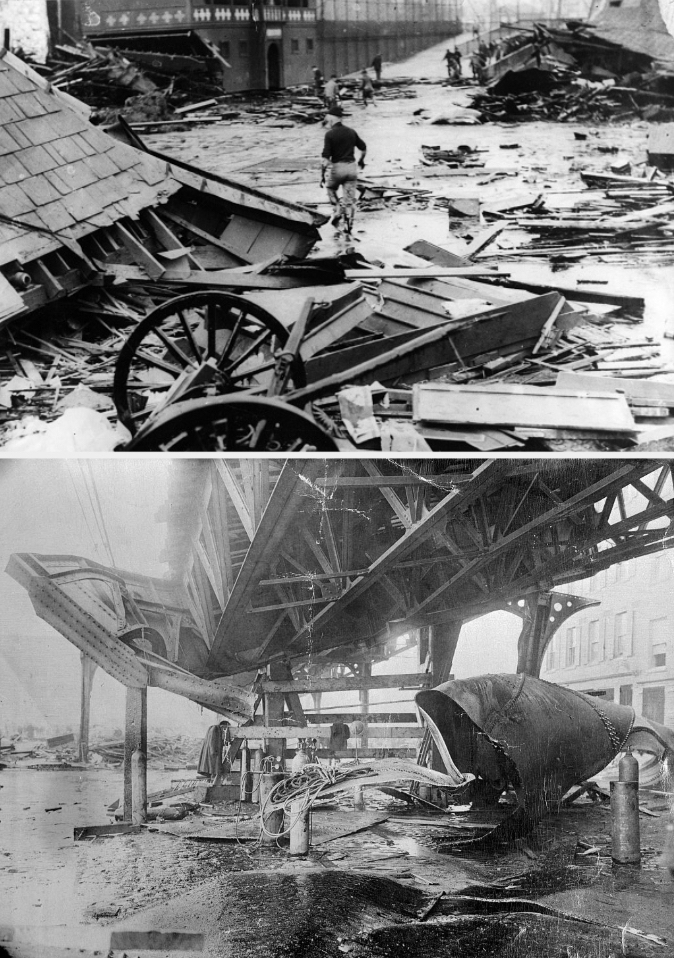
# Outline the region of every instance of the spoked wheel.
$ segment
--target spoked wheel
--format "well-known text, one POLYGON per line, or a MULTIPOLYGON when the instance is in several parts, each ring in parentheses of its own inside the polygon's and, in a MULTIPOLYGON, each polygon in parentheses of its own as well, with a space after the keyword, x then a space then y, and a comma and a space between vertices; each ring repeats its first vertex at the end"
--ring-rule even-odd
MULTIPOLYGON (((205 290, 176 297, 152 310, 136 327, 121 350, 116 364, 114 382, 114 399, 120 421, 134 434, 146 418, 166 397, 178 379, 191 371, 195 373, 208 361, 206 385, 193 386, 189 393, 180 395, 180 401, 205 394, 206 386, 219 395, 260 387, 263 391, 273 375, 275 351, 286 343, 288 333, 277 319, 261 307, 241 297, 217 291, 205 290)), ((291 383, 298 388, 306 384, 302 360, 296 358, 291 369, 291 383)))
POLYGON ((163 412, 150 419, 123 451, 208 452, 240 451, 257 452, 338 452, 338 445, 308 414, 278 399, 231 395, 220 397, 196 399, 168 404, 163 412))

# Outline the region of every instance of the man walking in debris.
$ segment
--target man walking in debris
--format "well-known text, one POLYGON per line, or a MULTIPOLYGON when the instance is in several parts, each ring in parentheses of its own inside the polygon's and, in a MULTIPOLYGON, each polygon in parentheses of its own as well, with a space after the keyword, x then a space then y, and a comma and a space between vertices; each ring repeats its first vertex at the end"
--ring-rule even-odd
POLYGON ((367 70, 363 70, 361 76, 361 91, 364 108, 367 108, 368 102, 372 102, 376 108, 376 103, 374 95, 374 89, 372 81, 367 70))
POLYGON ((312 68, 313 81, 315 93, 319 98, 322 98, 323 92, 323 76, 321 71, 315 64, 312 68))
POLYGON ((375 72, 376 79, 377 83, 381 81, 382 65, 382 55, 379 53, 377 53, 374 58, 372 62, 372 66, 375 72))
POLYGON ((343 111, 338 107, 334 107, 328 112, 327 119, 330 128, 326 132, 322 157, 322 166, 321 185, 327 185, 327 191, 333 211, 331 224, 337 228, 342 220, 347 234, 352 233, 357 197, 357 188, 358 168, 363 169, 365 164, 366 145, 356 131, 342 124, 343 111), (356 164, 355 154, 356 149, 362 154, 356 164), (341 186, 342 192, 341 203, 338 193, 341 186))
POLYGON ((324 92, 324 100, 326 108, 329 110, 340 105, 339 85, 336 74, 332 74, 329 80, 325 83, 324 92))

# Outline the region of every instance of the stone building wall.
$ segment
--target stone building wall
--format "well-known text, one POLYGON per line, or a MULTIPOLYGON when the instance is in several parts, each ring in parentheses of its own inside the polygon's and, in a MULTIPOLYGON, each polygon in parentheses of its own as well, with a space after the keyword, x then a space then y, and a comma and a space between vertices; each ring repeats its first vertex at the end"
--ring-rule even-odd
POLYGON ((49 31, 46 0, 0 0, 0 44, 4 35, 4 30, 10 28, 10 48, 14 50, 21 46, 25 53, 43 63, 48 52, 49 31))

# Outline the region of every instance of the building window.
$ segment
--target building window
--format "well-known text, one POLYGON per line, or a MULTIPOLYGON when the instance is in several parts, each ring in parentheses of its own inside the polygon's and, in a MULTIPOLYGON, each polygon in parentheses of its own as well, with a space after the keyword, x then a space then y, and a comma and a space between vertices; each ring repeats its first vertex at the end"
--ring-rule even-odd
POLYGON ((220 41, 219 46, 220 54, 225 60, 229 60, 231 56, 231 49, 229 41, 220 41))
POLYGON ((665 687, 643 688, 643 698, 642 713, 644 717, 664 725, 665 687))
POLYGON ((600 640, 599 625, 599 620, 593 620, 589 622, 588 631, 588 655, 590 664, 598 662, 603 658, 600 640))
POLYGON ((547 649, 546 658, 546 667, 549 671, 554 669, 554 639, 550 641, 547 649))
POLYGON ((622 685, 619 689, 619 704, 624 705, 631 706, 633 699, 633 690, 631 685, 622 685))
POLYGON ((565 663, 566 667, 570 667, 576 665, 577 633, 577 629, 573 627, 567 630, 566 637, 566 652, 565 663))
POLYGON ((614 643, 613 656, 615 659, 624 655, 630 654, 629 643, 629 624, 627 612, 616 613, 615 620, 614 643))
POLYGON ((666 616, 650 621, 649 626, 650 647, 651 651, 650 660, 650 668, 657 668, 666 666, 668 639, 668 620, 666 616))
POLYGON ((248 41, 244 40, 239 40, 238 47, 238 52, 240 57, 248 56, 248 41))
POLYGON ((314 42, 313 38, 306 38, 306 52, 309 53, 314 51, 314 42))
POLYGON ((299 41, 298 39, 291 39, 291 52, 294 53, 299 53, 300 46, 299 41))

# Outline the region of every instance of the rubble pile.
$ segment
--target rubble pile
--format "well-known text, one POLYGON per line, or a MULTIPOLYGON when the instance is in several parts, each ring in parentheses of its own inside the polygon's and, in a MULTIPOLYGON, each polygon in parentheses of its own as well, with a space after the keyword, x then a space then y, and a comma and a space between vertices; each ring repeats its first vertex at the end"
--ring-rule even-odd
MULTIPOLYGON (((196 769, 202 740, 186 735, 171 736, 149 731, 147 745, 147 762, 149 768, 162 768, 166 770, 196 769)), ((123 763, 124 757, 124 737, 90 744, 90 752, 101 757, 105 763, 114 767, 123 763)))
POLYGON ((666 120, 674 118, 674 97, 671 92, 674 70, 658 64, 655 55, 635 52, 631 47, 608 41, 593 32, 592 26, 573 25, 565 30, 546 28, 538 25, 531 31, 523 32, 485 51, 480 75, 487 89, 473 95, 472 105, 478 111, 482 122, 503 122, 536 120, 562 122, 577 120, 596 122, 614 122, 635 118, 666 120))
MULTIPOLYGON (((609 171, 583 166, 582 180, 558 206, 554 189, 531 186, 537 178, 522 178, 518 189, 480 187, 516 173, 484 166, 483 147, 420 145, 420 164, 404 182, 399 174, 362 176, 360 212, 432 210, 449 214, 452 249, 420 239, 396 253, 361 255, 349 244, 326 256, 312 252, 328 217, 147 148, 128 123, 121 120, 111 137, 9 54, 0 59, 0 110, 6 109, 6 133, 11 137, 22 90, 36 89, 53 133, 48 161, 38 148, 8 144, 11 180, 0 186, 0 203, 10 214, 0 222, 0 338, 0 441, 8 452, 253 450, 316 449, 450 450, 631 449, 674 433, 674 399, 669 382, 655 378, 672 371, 652 337, 634 333, 644 314, 644 298, 603 290, 602 281, 522 280, 515 264, 542 261, 559 269, 582 259, 664 261, 672 255, 673 178, 646 163, 636 172, 618 157, 609 171), (427 176, 445 180, 434 190, 421 180, 427 176), (475 183, 454 188, 453 175, 475 183)), ((285 101, 312 114, 315 99, 294 92, 244 105, 249 115, 285 101)), ((262 170, 307 170, 307 158, 272 159, 262 170)), ((47 127, 39 113, 21 121, 36 136, 47 127)), ((195 105, 219 116, 225 101, 195 105)), ((667 156, 666 139, 651 146, 653 157, 667 156)), ((265 120, 261 111, 258 122, 291 123, 279 114, 265 120)))
POLYGON ((174 56, 153 54, 132 50, 123 51, 81 40, 77 45, 58 45, 40 73, 49 79, 54 88, 72 95, 105 115, 106 108, 132 108, 128 101, 135 94, 143 97, 153 94, 161 98, 168 111, 168 103, 176 107, 222 93, 222 80, 212 56, 174 56))

